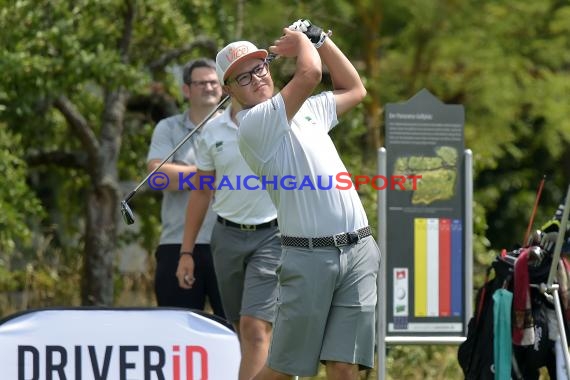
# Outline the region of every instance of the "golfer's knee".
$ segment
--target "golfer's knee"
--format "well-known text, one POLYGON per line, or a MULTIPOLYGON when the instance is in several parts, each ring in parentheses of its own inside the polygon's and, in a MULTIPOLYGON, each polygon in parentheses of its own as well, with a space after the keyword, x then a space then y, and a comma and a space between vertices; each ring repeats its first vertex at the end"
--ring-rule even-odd
POLYGON ((271 330, 271 324, 265 321, 251 317, 245 316, 240 319, 240 336, 242 341, 246 344, 256 346, 261 345, 265 345, 269 342, 270 338, 271 330))
POLYGON ((342 380, 357 379, 358 377, 358 365, 354 364, 341 362, 331 361, 326 361, 326 370, 328 375, 330 379, 344 379, 342 380))

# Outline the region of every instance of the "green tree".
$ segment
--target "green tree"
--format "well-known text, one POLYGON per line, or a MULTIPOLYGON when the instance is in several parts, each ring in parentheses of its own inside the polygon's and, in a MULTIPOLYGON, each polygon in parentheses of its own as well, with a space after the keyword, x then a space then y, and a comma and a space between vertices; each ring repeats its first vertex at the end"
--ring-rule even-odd
POLYGON ((381 85, 383 102, 392 102, 406 100, 423 87, 427 88, 445 103, 464 105, 466 110, 466 146, 474 151, 476 166, 475 199, 483 205, 492 224, 488 231, 479 231, 490 239, 494 247, 500 248, 516 243, 521 243, 539 181, 544 173, 549 177, 539 217, 549 216, 565 191, 568 173, 570 123, 567 118, 563 100, 570 87, 568 48, 570 43, 567 20, 570 9, 566 2, 548 1, 537 3, 525 3, 507 0, 496 2, 448 1, 437 2, 419 0, 405 3, 385 3, 386 20, 390 24, 385 31, 385 51, 381 64, 381 85))
MULTIPOLYGON (((183 17, 169 1, 151 2, 119 1, 70 1, 19 1, 14 6, 2 8, 0 15, 3 32, 0 38, 4 47, 0 60, 1 69, 7 80, 2 82, 3 106, 1 117, 6 123, 27 139, 26 146, 37 148, 34 159, 39 162, 78 169, 81 179, 75 183, 74 190, 80 193, 85 206, 80 216, 85 217, 82 301, 85 305, 111 305, 113 301, 113 280, 114 254, 117 244, 118 205, 120 197, 118 162, 129 95, 142 89, 149 84, 153 73, 164 69, 172 60, 190 52, 198 46, 215 46, 210 39, 196 37, 196 42, 192 40, 183 17)), ((74 182, 72 178, 67 178, 66 183, 74 182)))
MULTIPOLYGON (((353 0, 276 2, 269 0, 235 1, 112 0, 50 1, 3 2, 0 8, 0 69, 3 74, 0 90, 0 157, 5 165, 6 181, 0 185, 0 249, 5 250, 26 240, 34 231, 45 232, 33 222, 43 215, 34 197, 40 198, 47 215, 43 221, 62 248, 83 253, 83 304, 113 304, 113 263, 117 245, 118 202, 146 172, 145 153, 156 120, 179 110, 178 92, 169 67, 196 55, 214 55, 218 47, 231 40, 248 39, 265 48, 281 35, 281 29, 298 18, 308 18, 326 29, 333 29, 333 37, 358 68, 370 94, 363 105, 341 119, 341 125, 331 133, 350 170, 371 175, 375 170, 375 149, 383 143, 383 104, 406 101, 424 87, 447 104, 464 104, 466 112, 465 145, 475 153, 475 218, 476 276, 500 248, 521 244, 540 178, 548 176, 536 224, 549 217, 565 191, 570 173, 570 123, 567 116, 566 99, 570 89, 570 7, 565 0, 546 0, 541 2, 450 0, 375 1, 353 0), (80 236, 67 244, 66 236, 80 236), (120 180, 130 181, 121 188, 120 180)), ((413 361, 434 360, 443 365, 422 369, 420 376, 428 378, 454 378, 458 375, 452 359, 443 350, 406 347, 393 350, 390 373, 407 374, 407 368, 417 368, 413 361)), ((132 203, 143 226, 141 236, 128 236, 151 247, 157 231, 159 195, 142 191, 132 203)), ((271 69, 278 88, 292 75, 292 60, 278 59, 271 69)), ((361 191, 371 222, 375 223, 375 192, 367 188, 361 191)))
POLYGON ((21 138, 9 132, 4 124, 0 124, 0 171, 3 175, 3 180, 0 184, 0 226, 0 250, 4 255, 4 260, 8 259, 15 251, 18 244, 25 247, 31 245, 32 235, 30 221, 43 215, 41 206, 37 198, 26 182, 27 166, 22 157, 21 138))

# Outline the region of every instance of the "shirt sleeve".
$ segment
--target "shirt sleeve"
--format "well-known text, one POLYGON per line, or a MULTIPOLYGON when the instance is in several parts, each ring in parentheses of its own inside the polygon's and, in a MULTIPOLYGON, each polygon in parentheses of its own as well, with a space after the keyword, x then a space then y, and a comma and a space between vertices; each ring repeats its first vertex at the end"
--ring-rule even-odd
POLYGON ((195 152, 196 156, 196 166, 199 170, 206 171, 215 171, 215 162, 214 158, 211 153, 206 132, 201 132, 196 138, 196 148, 195 152))
MULTIPOLYGON (((165 118, 158 123, 153 132, 150 145, 149 151, 147 157, 147 162, 154 160, 161 160, 165 158, 172 150, 174 146, 172 142, 170 126, 165 118)), ((169 161, 172 161, 172 157, 171 157, 169 161)))
MULTIPOLYGON (((261 164, 267 162, 275 152, 280 140, 290 129, 285 110, 285 106, 281 95, 277 94, 272 98, 248 110, 241 111, 237 116, 239 122, 238 135, 238 140, 240 151, 248 163, 252 161, 247 158, 252 158, 261 164)), ((258 168, 251 168, 256 173, 258 168)))

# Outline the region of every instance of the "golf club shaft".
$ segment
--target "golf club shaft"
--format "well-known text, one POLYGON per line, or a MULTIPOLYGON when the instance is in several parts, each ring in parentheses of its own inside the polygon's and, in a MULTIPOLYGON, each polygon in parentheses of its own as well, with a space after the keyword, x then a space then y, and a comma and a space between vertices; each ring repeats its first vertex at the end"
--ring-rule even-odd
POLYGON ((523 242, 523 246, 527 246, 528 245, 528 241, 536 213, 538 204, 540 199, 542 190, 545 182, 545 177, 547 176, 543 176, 542 181, 541 179, 535 200, 535 201, 529 222, 525 235, 523 242))
MULTIPOLYGON (((140 188, 147 182, 149 178, 159 170, 178 150, 181 146, 191 138, 193 134, 197 132, 230 98, 230 95, 226 95, 217 106, 217 107, 210 112, 201 123, 197 126, 185 136, 185 138, 176 145, 166 158, 153 170, 125 197, 123 201, 126 203, 128 203, 140 188)), ((267 62, 270 63, 278 57, 275 53, 269 53, 266 59, 267 62)))
POLYGON ((128 203, 129 201, 142 186, 147 182, 149 178, 159 170, 180 148, 183 144, 187 142, 197 131, 201 129, 212 116, 231 98, 228 94, 226 97, 222 99, 220 103, 206 116, 204 120, 193 129, 180 141, 155 169, 150 172, 127 196, 124 201, 128 203))

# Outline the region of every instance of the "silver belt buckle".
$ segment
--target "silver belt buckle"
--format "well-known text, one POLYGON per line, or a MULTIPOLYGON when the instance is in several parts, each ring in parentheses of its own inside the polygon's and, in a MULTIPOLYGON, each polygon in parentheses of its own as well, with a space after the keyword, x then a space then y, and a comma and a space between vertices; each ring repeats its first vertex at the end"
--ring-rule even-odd
POLYGON ((332 235, 333 240, 335 248, 343 245, 342 242, 339 242, 338 239, 340 237, 344 234, 342 233, 338 234, 332 235))

